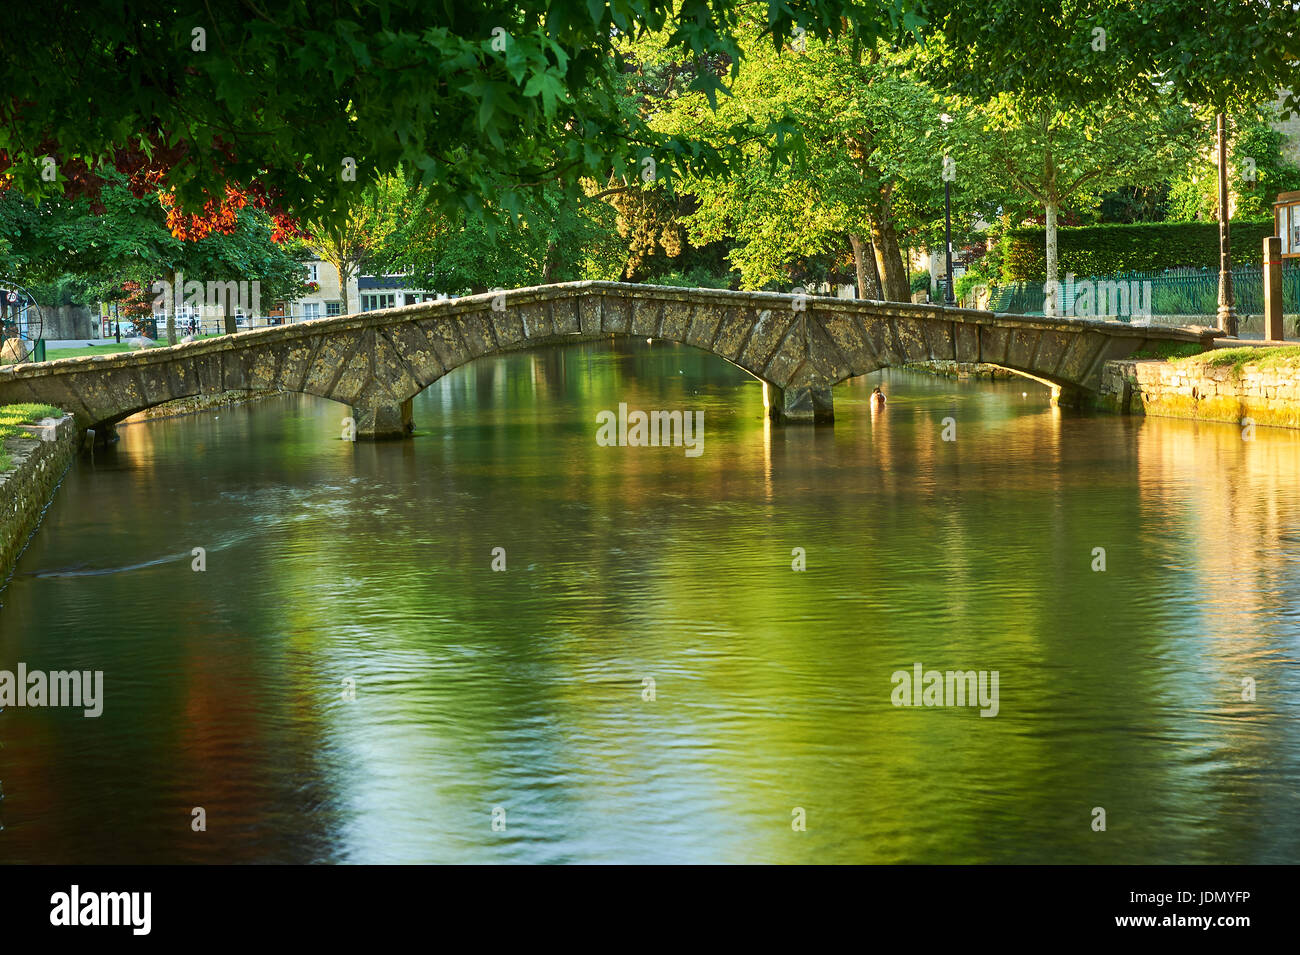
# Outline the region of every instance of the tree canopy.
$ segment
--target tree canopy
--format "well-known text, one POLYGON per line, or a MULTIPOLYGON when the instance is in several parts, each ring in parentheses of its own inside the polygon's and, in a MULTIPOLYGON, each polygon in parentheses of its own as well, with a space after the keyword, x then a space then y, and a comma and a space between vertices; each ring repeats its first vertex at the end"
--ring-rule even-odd
MULTIPOLYGON (((737 70, 743 54, 735 37, 740 22, 756 21, 773 44, 783 43, 796 27, 816 37, 851 28, 866 36, 912 22, 907 0, 768 0, 483 0, 438 4, 415 0, 212 4, 204 0, 55 0, 10 8, 0 39, 0 171, 31 195, 49 187, 51 174, 64 189, 95 194, 108 167, 126 173, 138 189, 173 188, 186 209, 222 195, 226 183, 258 184, 272 206, 300 216, 337 214, 376 175, 405 164, 442 207, 476 209, 489 201, 518 213, 526 190, 558 180, 576 195, 580 178, 620 174, 652 155, 663 168, 707 168, 721 161, 718 152, 691 140, 657 135, 620 105, 622 63, 615 48, 621 35, 657 31, 685 56, 720 58, 737 70)), ((715 99, 725 83, 709 70, 693 77, 693 86, 715 99)))
POLYGON ((273 225, 266 212, 247 205, 236 210, 230 229, 183 241, 174 234, 157 196, 134 196, 121 175, 110 171, 99 196, 99 211, 92 211, 89 198, 53 199, 37 203, 11 192, 0 192, 0 274, 12 275, 34 285, 73 285, 86 301, 139 297, 156 281, 171 278, 172 273, 188 273, 189 279, 207 282, 252 281, 259 283, 259 296, 269 304, 302 294, 304 250, 299 242, 272 242, 273 225))
POLYGON ((930 76, 980 100, 1007 91, 1023 97, 1041 96, 1082 105, 1119 96, 1170 92, 1194 103, 1224 111, 1273 100, 1279 87, 1289 90, 1289 108, 1300 108, 1300 5, 1294 0, 1062 0, 1048 5, 1039 0, 924 0, 921 9, 928 22, 922 38, 929 56, 930 76))

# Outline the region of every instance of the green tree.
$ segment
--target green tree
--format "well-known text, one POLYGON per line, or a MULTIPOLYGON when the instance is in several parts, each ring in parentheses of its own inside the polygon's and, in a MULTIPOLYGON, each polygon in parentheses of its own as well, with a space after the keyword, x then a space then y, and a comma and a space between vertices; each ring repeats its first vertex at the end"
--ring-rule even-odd
MULTIPOLYGON (((730 255, 747 288, 786 281, 792 262, 841 249, 852 249, 860 296, 908 301, 912 290, 902 251, 909 244, 933 242, 942 219, 943 145, 939 133, 943 108, 936 92, 910 76, 908 56, 848 34, 826 43, 807 39, 788 49, 772 50, 754 33, 740 75, 716 110, 699 94, 681 94, 656 118, 656 126, 676 136, 694 130, 723 147, 729 141, 740 142, 739 158, 730 162, 727 176, 691 176, 682 183, 699 197, 699 210, 686 220, 696 243, 734 236, 738 242, 730 255)), ((979 194, 974 188, 959 196, 959 217, 970 219, 979 194)))
MULTIPOLYGON (((1192 158, 1194 121, 1190 110, 1168 100, 1160 107, 1114 99, 1094 103, 1087 109, 1071 108, 1055 100, 1001 93, 984 103, 968 104, 962 129, 979 137, 968 151, 967 174, 989 182, 1001 178, 1044 212, 1046 229, 1046 274, 1049 291, 1059 283, 1057 227, 1059 214, 1067 203, 1084 209, 1097 205, 1103 193, 1136 180, 1166 178, 1192 158)), ((1055 314, 1059 303, 1048 291, 1047 314, 1055 314)))
MULTIPOLYGON (((1230 187, 1234 217, 1250 218, 1271 217, 1273 204, 1278 193, 1300 189, 1300 168, 1282 155, 1283 135, 1271 124, 1277 115, 1271 105, 1237 121, 1229 146, 1230 187)), ((1170 184, 1170 213, 1173 218, 1190 221, 1208 221, 1217 219, 1217 167, 1213 156, 1203 150, 1170 184)))
MULTIPOLYGON (((715 163, 717 155, 697 142, 654 135, 639 119, 629 124, 619 102, 624 86, 616 45, 628 32, 657 31, 685 55, 723 58, 737 69, 743 55, 735 39, 739 24, 757 12, 772 43, 783 43, 797 23, 814 36, 887 30, 907 1, 783 0, 758 9, 743 0, 473 0, 442 4, 397 0, 325 7, 307 0, 290 0, 273 6, 212 4, 202 0, 55 0, 9 9, 0 42, 0 85, 7 103, 0 115, 0 168, 25 192, 40 192, 48 155, 65 187, 93 190, 101 171, 112 165, 175 190, 189 210, 221 193, 226 183, 263 183, 272 201, 302 218, 346 210, 349 188, 403 165, 414 171, 437 205, 474 211, 489 203, 514 214, 523 210, 523 193, 558 180, 575 196, 581 176, 603 182, 612 169, 619 176, 653 153, 664 167, 715 163)), ((724 80, 705 70, 691 80, 696 89, 713 97, 724 80)))
POLYGON ((1280 86, 1290 89, 1289 108, 1300 107, 1300 83, 1296 83, 1300 50, 1295 4, 1212 0, 1071 0, 1045 5, 1039 0, 925 0, 920 9, 928 24, 922 34, 927 75, 957 92, 980 101, 1005 92, 1087 107, 1130 94, 1159 100, 1169 96, 1221 111, 1273 101, 1280 86))
POLYGON ((384 174, 360 189, 342 215, 310 217, 303 223, 309 244, 322 260, 334 266, 339 276, 343 315, 351 312, 348 290, 349 283, 367 263, 379 261, 405 223, 408 233, 411 216, 418 216, 423 223, 425 213, 420 190, 410 185, 400 168, 395 172, 384 174))
MULTIPOLYGON (((257 281, 266 301, 295 297, 302 289, 301 263, 305 256, 301 243, 272 241, 272 224, 266 212, 249 207, 239 209, 234 227, 228 234, 215 232, 194 241, 180 240, 172 233, 157 195, 135 195, 127 186, 125 177, 113 171, 96 204, 85 197, 74 199, 48 199, 38 204, 12 192, 0 193, 0 232, 10 249, 0 268, 17 278, 32 283, 54 283, 72 276, 91 299, 112 300, 128 297, 127 282, 138 289, 150 290, 157 281, 175 283, 178 272, 189 282, 257 281)), ((171 299, 166 302, 168 341, 176 341, 175 317, 171 299)), ((227 331, 233 331, 233 316, 227 306, 227 331)))
MULTIPOLYGON (((924 44, 929 75, 980 101, 1004 92, 1036 102, 1068 104, 1087 113, 1116 99, 1138 98, 1157 105, 1171 98, 1223 115, 1252 109, 1274 100, 1280 87, 1288 91, 1284 105, 1291 112, 1300 107, 1300 31, 1296 31, 1296 4, 1233 0, 1071 0, 1048 6, 1037 0, 928 0, 924 6, 930 21, 924 44)), ((1221 315, 1228 332, 1236 332, 1229 316, 1230 284, 1227 222, 1221 222, 1221 315)))
MULTIPOLYGON (((383 271, 408 274, 413 284, 455 295, 479 293, 498 287, 517 287, 589 278, 617 278, 623 252, 615 230, 615 214, 607 203, 589 197, 576 201, 559 185, 531 192, 516 216, 490 205, 480 217, 462 211, 447 212, 431 204, 414 204, 371 261, 383 271)), ((594 192, 594 184, 587 182, 587 190, 594 192)))

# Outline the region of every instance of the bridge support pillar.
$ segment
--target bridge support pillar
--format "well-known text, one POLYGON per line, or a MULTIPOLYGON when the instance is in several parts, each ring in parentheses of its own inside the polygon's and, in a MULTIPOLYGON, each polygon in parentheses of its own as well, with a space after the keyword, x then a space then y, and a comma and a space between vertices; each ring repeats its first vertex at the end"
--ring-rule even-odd
POLYGON ((86 429, 82 437, 82 443, 83 449, 93 450, 95 448, 107 446, 118 441, 119 437, 115 423, 100 423, 96 427, 86 429))
POLYGON ((1083 408, 1086 404, 1086 394, 1083 389, 1070 385, 1051 385, 1051 405, 1070 408, 1083 408))
POLYGON ((408 437, 413 429, 412 400, 408 398, 405 402, 358 406, 353 407, 353 416, 356 426, 356 440, 379 440, 408 437))
POLYGON ((831 384, 810 384, 792 385, 783 390, 764 381, 764 400, 770 417, 778 422, 797 423, 829 423, 834 420, 831 384))

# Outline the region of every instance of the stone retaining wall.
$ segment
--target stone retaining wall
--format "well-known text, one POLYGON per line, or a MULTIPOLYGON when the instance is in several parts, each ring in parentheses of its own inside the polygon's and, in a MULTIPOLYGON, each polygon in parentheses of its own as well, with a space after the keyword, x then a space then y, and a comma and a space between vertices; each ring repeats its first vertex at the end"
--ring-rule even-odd
POLYGON ((11 458, 11 468, 0 473, 0 586, 7 579, 76 453, 78 432, 71 415, 50 424, 22 426, 34 436, 30 438, 9 438, 4 445, 11 458))
POLYGON ((948 360, 936 360, 928 363, 909 363, 902 366, 905 370, 921 372, 956 379, 1010 379, 1024 376, 992 364, 975 362, 960 362, 948 360))
POLYGON ((1247 417, 1258 425, 1300 429, 1300 370, 1283 365, 1208 366, 1199 362, 1152 360, 1119 360, 1105 363, 1098 406, 1112 412, 1239 423, 1247 417))
POLYGON ((286 393, 278 390, 262 390, 260 391, 228 391, 213 395, 200 395, 164 403, 142 411, 124 421, 128 424, 148 419, 168 418, 196 414, 216 408, 223 408, 238 404, 243 404, 263 398, 278 396, 286 393))

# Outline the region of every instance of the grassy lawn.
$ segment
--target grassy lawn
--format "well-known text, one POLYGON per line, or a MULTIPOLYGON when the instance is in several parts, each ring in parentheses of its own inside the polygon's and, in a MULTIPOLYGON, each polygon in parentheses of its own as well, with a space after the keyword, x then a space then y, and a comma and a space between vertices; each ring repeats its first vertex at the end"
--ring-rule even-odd
POLYGON ((1193 362, 1198 362, 1211 367, 1232 367, 1235 373, 1240 374, 1243 367, 1248 364, 1263 367, 1291 367, 1300 368, 1300 346, 1283 346, 1270 348, 1248 347, 1217 349, 1183 360, 1193 362))
MULTIPOLYGON (((135 347, 125 342, 120 344, 114 343, 101 345, 56 349, 47 349, 46 360, 50 361, 58 359, 99 355, 115 354, 139 350, 135 347)), ((167 347, 167 341, 163 338, 153 343, 152 347, 167 347)), ((209 338, 220 337, 215 335, 203 335, 204 339, 209 338)))
POLYGON ((138 350, 136 347, 123 343, 97 346, 57 349, 47 349, 46 361, 65 358, 112 354, 134 351, 138 350))
POLYGON ((62 418, 64 414, 61 410, 50 405, 28 403, 0 406, 0 471, 6 471, 10 466, 10 459, 3 446, 4 440, 10 437, 25 434, 17 425, 37 422, 46 417, 62 418))
POLYGON ((1130 357, 1137 359, 1162 359, 1166 360, 1179 359, 1202 354, 1204 350, 1198 342, 1179 342, 1167 341, 1165 342, 1149 342, 1130 357))

